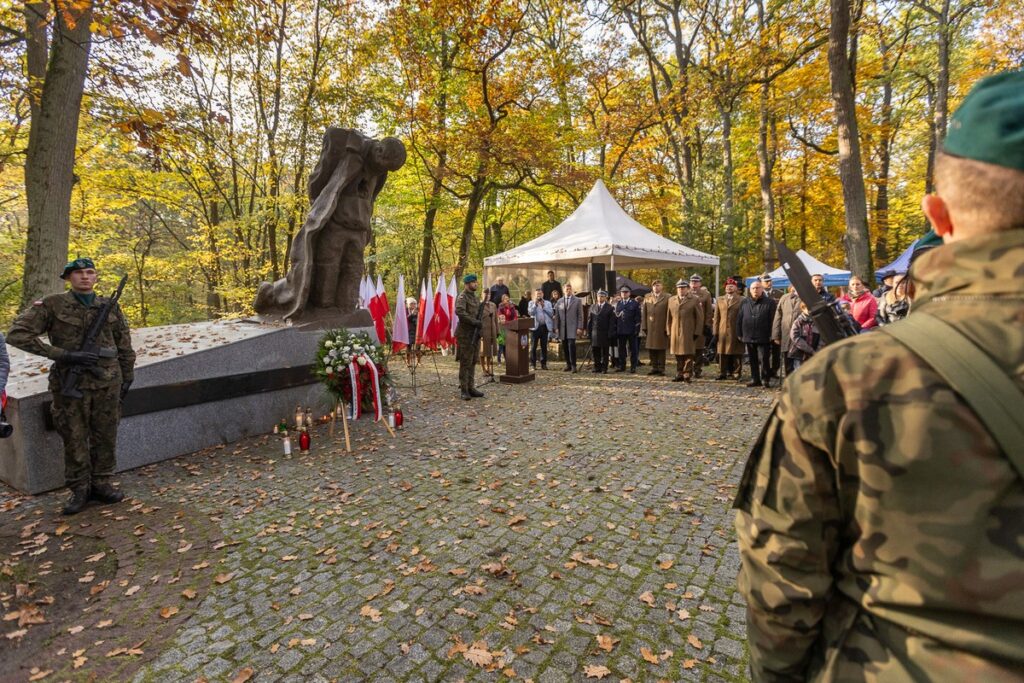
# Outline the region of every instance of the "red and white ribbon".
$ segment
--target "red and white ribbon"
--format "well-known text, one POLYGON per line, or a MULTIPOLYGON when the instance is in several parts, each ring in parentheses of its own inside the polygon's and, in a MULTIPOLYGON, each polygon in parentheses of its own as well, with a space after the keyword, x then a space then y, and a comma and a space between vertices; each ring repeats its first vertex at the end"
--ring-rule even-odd
POLYGON ((351 387, 351 398, 353 409, 353 418, 357 419, 361 416, 360 399, 360 383, 358 377, 358 365, 354 358, 348 365, 351 387))
MULTIPOLYGON (((364 356, 371 379, 371 393, 374 410, 375 422, 383 419, 383 403, 380 392, 379 370, 372 360, 368 356, 364 356)), ((359 379, 359 367, 357 358, 353 358, 348 366, 352 393, 353 413, 353 418, 358 420, 361 416, 361 383, 359 379)))
POLYGON ((380 387, 379 372, 377 367, 373 361, 368 357, 366 357, 366 365, 369 370, 371 378, 372 396, 375 415, 374 417, 375 421, 380 421, 383 417, 383 408, 380 391, 380 387))

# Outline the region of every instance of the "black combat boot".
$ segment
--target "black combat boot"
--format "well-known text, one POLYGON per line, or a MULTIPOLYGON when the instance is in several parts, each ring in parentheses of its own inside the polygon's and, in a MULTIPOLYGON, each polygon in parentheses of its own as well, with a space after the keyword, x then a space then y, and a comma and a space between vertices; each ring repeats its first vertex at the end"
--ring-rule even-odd
POLYGON ((466 390, 462 390, 461 395, 461 399, 467 401, 471 399, 472 398, 470 394, 466 390))
POLYGON ((92 482, 89 499, 107 504, 111 504, 121 502, 124 498, 124 493, 116 488, 110 483, 106 481, 92 482))
POLYGON ((89 499, 90 488, 88 484, 83 484, 70 488, 71 494, 67 502, 62 511, 63 515, 73 515, 82 511, 86 505, 89 499))
POLYGON ((483 393, 474 388, 470 388, 468 392, 469 396, 473 398, 480 398, 485 397, 483 393))

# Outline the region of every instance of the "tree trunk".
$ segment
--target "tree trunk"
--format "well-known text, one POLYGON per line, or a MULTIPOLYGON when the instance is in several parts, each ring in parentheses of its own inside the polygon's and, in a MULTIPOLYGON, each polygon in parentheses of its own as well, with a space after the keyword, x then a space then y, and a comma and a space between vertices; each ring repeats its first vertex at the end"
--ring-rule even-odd
POLYGON ((934 148, 940 150, 946 134, 948 113, 948 100, 950 61, 950 38, 952 30, 949 23, 949 16, 950 4, 949 0, 943 0, 941 17, 938 23, 937 49, 938 53, 938 70, 936 76, 936 90, 934 120, 934 148))
POLYGON ((719 112, 721 120, 722 130, 723 180, 724 199, 723 203, 724 235, 723 249, 725 254, 722 260, 722 266, 729 275, 734 274, 736 269, 735 246, 735 219, 734 196, 733 161, 731 143, 731 109, 719 104, 719 112))
POLYGON ((426 279, 430 272, 430 261, 434 246, 434 233, 436 218, 439 209, 443 187, 442 180, 446 165, 446 153, 442 150, 439 154, 438 167, 433 176, 433 182, 428 207, 425 215, 423 229, 423 241, 419 269, 418 278, 421 282, 426 279))
POLYGON ((481 163, 473 183, 467 206, 467 211, 460 240, 459 255, 455 273, 456 280, 460 280, 467 265, 475 220, 485 194, 487 183, 485 178, 482 174, 483 164, 481 163))
POLYGON ((766 81, 761 85, 759 113, 759 126, 757 148, 760 192, 763 212, 762 249, 762 258, 765 271, 771 271, 775 260, 773 240, 775 235, 775 205, 772 187, 772 180, 774 161, 769 149, 768 131, 769 123, 768 101, 770 84, 766 81))
POLYGON ((74 167, 79 118, 91 43, 92 2, 75 3, 81 7, 70 24, 66 12, 57 12, 54 18, 48 63, 37 115, 32 118, 24 171, 29 223, 24 264, 22 307, 47 295, 60 292, 64 288, 59 276, 68 255, 71 196, 75 180, 74 167))
POLYGON ((880 139, 877 150, 879 159, 879 166, 876 179, 877 189, 874 214, 875 220, 875 247, 874 254, 881 264, 889 261, 888 240, 889 227, 888 214, 889 207, 888 196, 888 182, 891 159, 891 153, 893 141, 892 100, 893 92, 891 74, 888 70, 883 85, 883 93, 882 116, 879 133, 880 139))
POLYGON ((856 115, 853 81, 847 49, 850 26, 850 0, 831 0, 831 19, 828 54, 831 90, 836 115, 840 180, 843 188, 846 233, 845 242, 850 271, 869 282, 872 275, 871 253, 867 217, 866 195, 860 150, 859 133, 856 115))

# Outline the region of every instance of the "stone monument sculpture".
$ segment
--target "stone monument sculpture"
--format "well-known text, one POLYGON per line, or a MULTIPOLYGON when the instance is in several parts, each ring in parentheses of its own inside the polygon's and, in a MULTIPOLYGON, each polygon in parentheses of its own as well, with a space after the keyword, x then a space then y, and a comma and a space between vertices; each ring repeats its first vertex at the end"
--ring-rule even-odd
POLYGON ((356 310, 359 286, 363 273, 364 251, 371 238, 370 220, 375 200, 385 183, 388 172, 397 170, 406 162, 406 150, 402 142, 392 136, 377 141, 355 130, 331 127, 325 133, 321 155, 309 179, 310 210, 304 223, 292 242, 291 266, 285 277, 273 283, 265 282, 260 285, 254 304, 256 312, 265 316, 290 320, 345 316, 356 310))

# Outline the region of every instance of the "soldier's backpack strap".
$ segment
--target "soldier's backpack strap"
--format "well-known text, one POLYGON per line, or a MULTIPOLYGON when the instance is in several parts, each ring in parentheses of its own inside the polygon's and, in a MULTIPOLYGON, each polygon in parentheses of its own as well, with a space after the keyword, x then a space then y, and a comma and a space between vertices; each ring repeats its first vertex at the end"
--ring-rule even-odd
POLYGON ((948 323, 928 313, 916 312, 897 323, 881 327, 881 331, 887 333, 925 361, 963 398, 1010 460, 1020 476, 1024 479, 1024 411, 1019 410, 1024 400, 1024 393, 989 356, 968 337, 948 323))

